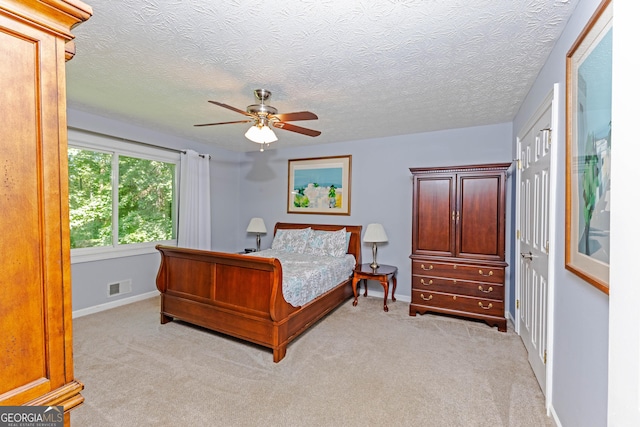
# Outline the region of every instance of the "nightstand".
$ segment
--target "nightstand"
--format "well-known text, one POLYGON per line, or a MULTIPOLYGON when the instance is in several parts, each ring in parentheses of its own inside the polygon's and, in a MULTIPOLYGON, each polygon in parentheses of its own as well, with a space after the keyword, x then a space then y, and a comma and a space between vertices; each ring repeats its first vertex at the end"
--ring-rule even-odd
POLYGON ((397 283, 396 279, 397 267, 389 265, 380 265, 374 269, 368 264, 359 264, 355 266, 352 282, 354 297, 353 306, 356 306, 358 302, 358 294, 357 285, 360 280, 364 280, 365 289, 364 296, 366 297, 368 292, 367 285, 367 280, 369 279, 379 281, 384 289, 384 311, 388 312, 387 300, 388 296, 389 284, 388 279, 391 278, 393 284, 392 293, 392 301, 396 301, 395 294, 397 283))

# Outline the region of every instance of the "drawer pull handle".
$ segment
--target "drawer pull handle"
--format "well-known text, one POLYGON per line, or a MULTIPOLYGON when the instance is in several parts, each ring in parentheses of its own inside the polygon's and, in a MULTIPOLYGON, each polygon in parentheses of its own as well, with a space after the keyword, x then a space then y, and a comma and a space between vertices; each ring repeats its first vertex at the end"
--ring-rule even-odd
POLYGON ((428 299, 427 297, 426 299, 423 294, 420 294, 421 298, 426 301, 428 301, 432 299, 433 297, 433 295, 429 295, 428 299))
POLYGON ((491 276, 493 275, 493 271, 491 269, 488 274, 484 274, 482 269, 480 269, 479 272, 480 275, 485 276, 491 276))
POLYGON ((431 285, 433 284, 433 280, 429 280, 429 282, 427 283, 423 280, 425 279, 421 279, 420 281, 422 285, 428 286, 426 285, 431 285))
POLYGON ((426 270, 433 270, 433 265, 429 265, 429 268, 427 268, 423 265, 425 264, 421 264, 421 269, 426 270))
POLYGON ((478 287, 478 291, 479 290, 485 293, 489 293, 493 291, 493 288, 491 287, 488 288, 488 290, 484 290, 484 289, 480 284, 478 287))
POLYGON ((492 303, 489 303, 488 306, 483 306, 482 302, 478 302, 479 307, 484 308, 482 309, 488 310, 492 308, 492 303))

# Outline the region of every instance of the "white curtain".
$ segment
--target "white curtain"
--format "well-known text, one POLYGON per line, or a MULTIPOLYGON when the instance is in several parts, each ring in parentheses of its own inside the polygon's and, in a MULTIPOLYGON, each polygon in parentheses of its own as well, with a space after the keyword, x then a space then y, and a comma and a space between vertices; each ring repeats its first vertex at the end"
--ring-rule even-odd
POLYGON ((209 155, 203 156, 192 150, 181 153, 179 206, 178 219, 178 246, 199 249, 211 250, 211 213, 210 192, 209 155))

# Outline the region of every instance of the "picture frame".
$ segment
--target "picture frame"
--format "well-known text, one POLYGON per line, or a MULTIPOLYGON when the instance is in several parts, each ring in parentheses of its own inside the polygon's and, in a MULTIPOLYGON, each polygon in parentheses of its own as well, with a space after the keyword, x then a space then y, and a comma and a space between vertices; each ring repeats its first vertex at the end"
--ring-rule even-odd
POLYGON ((288 202, 287 213, 342 215, 350 215, 351 189, 351 155, 343 156, 307 158, 289 160, 288 183, 288 202))
POLYGON ((567 54, 566 61, 566 174, 565 268, 605 293, 609 293, 610 202, 611 168, 610 158, 611 148, 612 38, 612 0, 603 0, 567 54))

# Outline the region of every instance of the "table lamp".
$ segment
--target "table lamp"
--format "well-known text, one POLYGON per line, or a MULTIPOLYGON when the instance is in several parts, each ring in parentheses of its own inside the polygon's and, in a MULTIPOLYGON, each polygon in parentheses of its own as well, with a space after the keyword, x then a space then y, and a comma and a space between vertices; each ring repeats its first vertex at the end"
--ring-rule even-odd
POLYGON ((262 218, 252 218, 248 226, 246 231, 249 233, 256 233, 256 250, 260 252, 260 234, 266 234, 267 232, 265 224, 262 218))
POLYGON ((363 241, 368 242, 373 244, 373 262, 370 264, 371 268, 375 269, 379 266, 376 261, 377 255, 377 243, 387 242, 388 240, 386 233, 382 225, 377 223, 373 223, 368 225, 364 235, 363 241))

